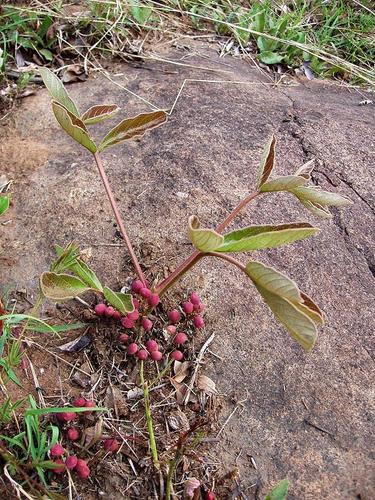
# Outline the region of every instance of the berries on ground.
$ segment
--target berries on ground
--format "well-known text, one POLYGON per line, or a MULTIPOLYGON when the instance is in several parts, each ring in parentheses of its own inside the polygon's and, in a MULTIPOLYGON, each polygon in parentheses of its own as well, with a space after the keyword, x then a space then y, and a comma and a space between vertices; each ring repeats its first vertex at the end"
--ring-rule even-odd
POLYGON ((175 309, 168 313, 169 321, 170 319, 171 323, 175 324, 179 322, 181 318, 181 315, 179 311, 175 309))
POLYGON ((120 443, 115 439, 105 439, 103 445, 105 450, 109 452, 115 452, 119 449, 120 445, 120 443))
POLYGON ((56 465, 56 467, 52 469, 53 472, 57 474, 60 474, 64 472, 65 470, 65 465, 62 459, 59 458, 59 459, 54 460, 54 462, 56 465))
POLYGON ((206 308, 205 304, 201 303, 194 305, 194 311, 200 313, 202 313, 205 309, 206 308))
POLYGON ((202 317, 200 316, 195 316, 193 320, 194 324, 195 327, 199 329, 203 328, 204 326, 204 321, 202 317))
POLYGON ((60 457, 65 453, 65 449, 58 443, 57 443, 51 447, 50 452, 51 457, 60 457))
POLYGON ((216 498, 215 494, 211 491, 207 491, 209 492, 206 492, 205 496, 205 500, 215 500, 216 498))
POLYGON ((191 314, 193 312, 194 308, 194 304, 191 302, 187 301, 182 304, 182 307, 185 313, 187 314, 191 314))
POLYGON ((174 335, 175 334, 177 330, 176 326, 172 325, 168 325, 166 329, 167 331, 170 335, 174 335))
POLYGON ((133 304, 135 309, 139 309, 140 305, 140 303, 138 299, 133 297, 132 296, 133 304))
POLYGON ((121 343, 127 343, 129 338, 129 335, 128 335, 124 333, 118 336, 118 341, 121 343))
POLYGON ((149 298, 152 294, 151 289, 150 291, 147 287, 143 287, 140 291, 140 295, 145 298, 148 299, 149 299, 149 298))
POLYGON ((86 403, 86 399, 82 397, 77 397, 79 398, 75 398, 72 403, 74 407, 84 407, 86 403))
POLYGON ((75 467, 76 471, 77 470, 81 468, 88 467, 87 462, 85 460, 81 459, 77 459, 77 463, 75 467))
POLYGON ((116 320, 114 321, 119 321, 121 320, 121 316, 120 312, 119 312, 115 310, 112 316, 112 319, 116 320))
POLYGON ((149 305, 153 307, 157 306, 159 304, 160 300, 159 295, 155 293, 153 293, 149 296, 148 301, 149 305))
POLYGON ((63 412, 61 413, 57 413, 56 415, 58 420, 59 420, 62 422, 69 422, 75 419, 76 417, 76 413, 72 412, 63 412))
POLYGON ((201 301, 199 295, 195 292, 193 292, 190 296, 190 302, 194 304, 195 305, 201 304, 200 303, 201 301))
POLYGON ((153 325, 153 323, 147 318, 143 318, 142 321, 142 326, 146 331, 150 331, 152 329, 153 325))
POLYGON ((136 343, 132 343, 128 345, 127 353, 130 355, 134 355, 138 351, 138 347, 136 343))
POLYGON ((100 316, 104 315, 106 310, 106 305, 104 303, 100 303, 96 305, 94 310, 97 315, 100 316))
POLYGON ((146 347, 149 352, 156 351, 158 350, 158 345, 156 341, 152 339, 148 340, 145 345, 147 346, 146 347))
POLYGON ((85 460, 79 459, 77 460, 77 464, 75 467, 75 471, 76 471, 79 478, 82 479, 87 479, 90 475, 90 470, 85 460))
POLYGON ((139 318, 139 312, 136 308, 133 312, 127 314, 127 318, 128 318, 133 321, 137 321, 139 318))
POLYGON ((114 308, 111 306, 107 306, 105 312, 105 316, 109 318, 112 317, 115 312, 114 308))
POLYGON ((156 350, 152 351, 150 353, 151 360, 152 358, 155 361, 159 361, 161 360, 163 355, 162 354, 160 351, 156 350))
POLYGON ((137 353, 137 357, 141 360, 146 360, 148 358, 149 354, 146 350, 142 349, 137 353))
POLYGON ((139 293, 140 291, 144 286, 144 284, 139 280, 134 280, 132 284, 132 291, 135 293, 139 293))
POLYGON ((182 352, 178 350, 174 350, 176 351, 171 352, 171 357, 172 359, 177 361, 181 361, 183 358, 184 357, 182 352))
POLYGON ((73 427, 72 427, 67 430, 67 438, 72 441, 77 441, 75 440, 79 439, 79 432, 77 428, 73 427))
POLYGON ((65 465, 67 468, 71 470, 75 468, 77 465, 78 460, 76 456, 72 455, 71 455, 67 457, 65 461, 65 465))
POLYGON ((187 336, 182 332, 178 332, 174 339, 175 344, 179 345, 184 344, 187 340, 187 336))
POLYGON ((135 323, 132 319, 130 319, 128 315, 122 319, 121 322, 122 326, 125 328, 130 329, 134 327, 135 323))

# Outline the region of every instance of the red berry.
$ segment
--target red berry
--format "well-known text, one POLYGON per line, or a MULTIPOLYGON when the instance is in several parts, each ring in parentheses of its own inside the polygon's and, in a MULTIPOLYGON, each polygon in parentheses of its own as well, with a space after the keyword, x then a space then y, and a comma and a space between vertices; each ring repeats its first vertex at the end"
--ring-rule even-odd
POLYGON ((129 335, 128 335, 124 333, 118 336, 118 341, 121 343, 127 343, 129 338, 129 335))
POLYGON ((77 463, 75 467, 76 471, 77 470, 81 468, 87 468, 88 466, 86 461, 82 459, 77 459, 77 463))
POLYGON ((140 295, 148 300, 152 293, 147 287, 143 287, 140 291, 140 295))
MULTIPOLYGON (((95 402, 91 400, 87 400, 85 404, 86 409, 87 408, 90 408, 95 407, 95 402)), ((84 413, 87 415, 91 415, 93 413, 90 411, 85 411, 84 413)))
POLYGON ((135 309, 133 312, 127 314, 127 318, 128 318, 133 321, 137 321, 139 318, 139 311, 135 309))
POLYGON ((117 321, 121 320, 121 314, 117 311, 115 310, 113 314, 112 315, 112 320, 113 318, 116 322, 117 321))
POLYGON ((205 496, 205 500, 215 500, 216 498, 215 494, 211 491, 207 491, 209 492, 206 492, 205 496))
POLYGON ((204 327, 204 322, 203 318, 199 316, 195 316, 193 320, 194 324, 196 328, 200 329, 204 327))
POLYGON ((171 323, 175 324, 179 322, 181 318, 181 315, 179 311, 175 309, 175 310, 170 311, 168 314, 169 319, 171 322, 171 323))
POLYGON ((139 293, 140 291, 144 286, 144 284, 139 280, 134 280, 132 284, 132 291, 135 293, 139 293))
POLYGON ((142 321, 142 326, 146 331, 150 331, 152 329, 153 325, 153 323, 147 318, 143 318, 142 321))
POLYGON ((57 443, 51 447, 50 452, 51 457, 60 457, 65 453, 65 449, 58 443, 57 443))
POLYGON ((194 308, 194 306, 192 302, 187 301, 182 304, 182 307, 185 313, 187 314, 191 314, 193 312, 194 308))
POLYGON ((72 427, 67 430, 67 438, 72 441, 77 441, 75 440, 79 439, 79 433, 78 429, 72 427))
POLYGON ((190 302, 194 304, 194 305, 198 305, 201 301, 199 295, 195 292, 193 292, 190 296, 190 302))
POLYGON ((133 297, 132 296, 133 304, 135 309, 139 309, 140 303, 138 299, 133 297))
POLYGON ((119 449, 120 445, 120 443, 115 439, 105 439, 103 445, 105 450, 111 452, 115 452, 119 449))
POLYGON ((151 339, 147 341, 145 345, 146 345, 147 350, 151 353, 153 351, 157 351, 158 349, 158 345, 156 341, 151 339))
POLYGON ((156 350, 152 351, 151 350, 150 357, 155 361, 159 361, 161 360, 163 355, 162 354, 160 351, 156 350))
POLYGON ((138 347, 136 343, 130 343, 128 347, 127 352, 129 355, 133 355, 138 351, 138 347))
POLYGON ((67 468, 71 470, 75 468, 77 465, 78 460, 76 456, 72 455, 71 455, 67 457, 65 461, 65 465, 67 468))
POLYGON ((182 352, 178 350, 174 350, 176 351, 171 352, 171 357, 172 359, 177 361, 181 361, 183 358, 184 357, 182 352))
POLYGON ((180 344, 184 344, 187 340, 187 336, 182 332, 178 332, 174 339, 175 344, 180 345, 180 344))
POLYGON ((79 478, 84 480, 88 478, 90 475, 90 470, 87 466, 85 467, 81 467, 77 469, 77 468, 75 469, 79 478))
POLYGON ((206 308, 205 304, 201 303, 194 305, 194 311, 200 313, 202 313, 205 309, 206 308))
POLYGON ((54 462, 57 466, 55 467, 57 468, 53 468, 52 471, 57 474, 60 474, 64 472, 65 470, 65 465, 62 459, 58 459, 54 460, 54 462))
POLYGON ((137 355, 140 360, 145 360, 147 359, 149 354, 146 350, 143 349, 139 350, 139 351, 137 355))
POLYGON ((63 422, 69 422, 75 419, 76 417, 76 413, 72 412, 63 412, 61 413, 57 413, 56 415, 58 420, 62 421, 63 422))
POLYGON ((97 315, 100 316, 104 315, 106 310, 106 305, 104 303, 100 303, 96 305, 94 310, 97 315))
POLYGON ((177 329, 174 325, 168 325, 166 329, 169 334, 174 335, 176 333, 177 329))
POLYGON ((154 307, 158 305, 160 301, 159 295, 153 293, 149 296, 148 300, 148 304, 149 302, 150 306, 154 307))
POLYGON ((109 318, 112 317, 115 312, 114 308, 111 306, 107 306, 105 312, 105 316, 109 318))
POLYGON ((86 403, 86 399, 82 397, 77 397, 79 398, 75 398, 72 403, 74 407, 84 407, 86 403))
POLYGON ((133 328, 135 324, 133 320, 129 318, 128 314, 127 316, 122 319, 121 322, 122 326, 125 328, 129 329, 133 328))

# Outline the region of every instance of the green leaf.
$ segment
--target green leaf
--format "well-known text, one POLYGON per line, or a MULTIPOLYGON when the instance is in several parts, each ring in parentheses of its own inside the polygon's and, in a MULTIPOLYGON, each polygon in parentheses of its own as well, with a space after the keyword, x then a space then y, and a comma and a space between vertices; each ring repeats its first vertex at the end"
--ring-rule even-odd
POLYGON ((124 314, 134 311, 134 307, 131 295, 113 291, 109 288, 105 286, 103 289, 104 297, 115 309, 124 314))
POLYGON ((53 59, 53 55, 51 51, 47 49, 39 49, 38 53, 39 52, 47 61, 52 61, 53 59))
POLYGON ((265 500, 286 500, 289 486, 289 482, 288 479, 283 479, 274 486, 270 492, 266 495, 265 500))
POLYGON ((258 175, 257 189, 260 189, 263 184, 267 181, 273 169, 275 161, 275 151, 276 139, 273 134, 269 139, 264 149, 261 159, 258 175))
POLYGON ((298 187, 291 191, 299 200, 304 201, 309 201, 315 204, 323 206, 334 206, 338 207, 345 206, 352 204, 351 200, 338 194, 330 192, 324 191, 317 187, 298 187))
POLYGON ((299 201, 312 213, 316 216, 321 218, 328 219, 332 218, 332 214, 331 213, 326 207, 310 201, 308 200, 304 200, 300 199, 299 201))
POLYGON ((66 274, 58 274, 50 272, 46 272, 41 275, 40 284, 41 291, 45 297, 56 302, 65 301, 76 297, 81 294, 90 290, 90 289, 80 278, 66 274))
POLYGON ((79 259, 75 264, 70 265, 68 269, 70 270, 80 278, 88 285, 93 289, 103 292, 103 288, 101 283, 94 272, 91 269, 83 260, 79 259))
POLYGON ((195 216, 191 216, 189 219, 189 224, 188 235, 193 244, 196 248, 202 252, 207 252, 214 251, 224 243, 224 237, 215 231, 208 229, 201 229, 199 219, 195 216))
MULTIPOLYGON (((30 416, 39 416, 54 413, 63 413, 67 411, 75 413, 81 413, 87 411, 87 408, 83 407, 50 407, 46 408, 30 408, 25 411, 25 417, 30 416)), ((107 407, 90 407, 90 411, 108 411, 107 407)))
POLYGON ((297 170, 294 175, 296 176, 303 177, 307 180, 311 180, 311 174, 314 168, 315 159, 311 159, 304 164, 300 167, 297 170))
POLYGON ((97 152, 97 147, 89 135, 85 125, 79 118, 62 105, 55 101, 52 101, 52 108, 56 118, 62 128, 77 142, 93 153, 97 152))
POLYGON ((47 68, 43 67, 40 67, 39 70, 44 83, 52 97, 56 101, 70 112, 78 117, 79 113, 76 106, 74 102, 70 97, 60 79, 51 71, 47 68))
POLYGON ((308 180, 302 176, 290 175, 288 176, 284 176, 278 177, 274 179, 265 183, 260 187, 260 191, 263 192, 289 191, 294 188, 304 185, 308 180))
POLYGON ((8 195, 2 196, 4 195, 0 195, 0 216, 4 214, 8 210, 10 202, 10 198, 8 195))
POLYGON ((246 265, 246 272, 251 279, 265 301, 277 318, 285 327, 293 339, 297 341, 305 350, 310 351, 313 347, 315 343, 317 335, 316 328, 314 322, 321 323, 323 322, 322 314, 318 306, 306 295, 301 293, 294 282, 283 274, 270 267, 258 262, 252 261, 246 265))
POLYGON ((159 126, 167 120, 167 114, 163 111, 157 111, 153 112, 140 114, 133 118, 125 119, 110 131, 103 139, 99 146, 99 151, 101 151, 108 147, 118 144, 130 139, 141 136, 147 131, 159 126))
POLYGON ((76 263, 78 258, 80 254, 78 246, 74 243, 71 242, 64 248, 58 245, 55 245, 55 250, 58 257, 50 266, 50 272, 61 273, 67 270, 72 265, 76 263))
POLYGON ((284 57, 284 56, 276 52, 268 51, 261 51, 258 55, 259 60, 265 64, 271 65, 279 63, 283 61, 284 57))
POLYGON ((51 332, 57 334, 56 330, 52 326, 40 319, 30 315, 9 313, 11 314, 6 314, 2 316, 0 316, 0 321, 5 319, 7 323, 11 325, 13 324, 17 324, 25 320, 30 321, 34 321, 34 322, 44 326, 46 330, 51 332))
MULTIPOLYGON (((101 283, 92 269, 80 258, 79 247, 72 243, 70 243, 65 249, 59 245, 55 245, 55 250, 58 257, 57 261, 54 263, 54 267, 64 268, 61 271, 70 270, 80 278, 88 285, 92 288, 101 292, 103 291, 101 283)), ((56 269, 50 269, 56 272, 56 269)))
MULTIPOLYGON (((53 325, 53 329, 55 333, 60 333, 69 332, 73 330, 82 329, 88 325, 85 323, 80 322, 76 323, 67 324, 59 325, 53 325)), ((26 330, 32 331, 38 333, 50 333, 50 326, 46 327, 34 321, 30 320, 25 327, 26 330)))
POLYGON ((233 231, 224 235, 224 242, 214 250, 220 252, 243 252, 265 248, 272 248, 276 247, 309 237, 317 233, 319 229, 314 227, 310 224, 305 222, 295 223, 275 225, 257 226, 252 226, 242 229, 233 231))
POLYGON ((120 109, 117 105, 97 105, 91 107, 81 116, 81 120, 83 121, 85 125, 91 125, 105 120, 111 118, 117 114, 120 109))

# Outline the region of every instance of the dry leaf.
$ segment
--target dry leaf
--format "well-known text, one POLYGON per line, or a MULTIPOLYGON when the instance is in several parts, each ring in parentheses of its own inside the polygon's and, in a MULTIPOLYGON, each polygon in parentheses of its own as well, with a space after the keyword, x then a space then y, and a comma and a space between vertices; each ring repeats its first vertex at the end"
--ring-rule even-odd
POLYGON ((118 416, 125 416, 129 414, 129 409, 127 404, 121 391, 117 387, 113 386, 109 386, 106 392, 104 404, 107 408, 114 408, 118 416))
POLYGON ((186 415, 179 409, 172 413, 167 417, 167 421, 170 428, 173 430, 187 431, 190 427, 188 419, 186 415))
POLYGON ((196 384, 197 382, 197 387, 202 391, 208 395, 212 395, 217 394, 216 385, 214 381, 208 377, 204 375, 199 375, 196 384))
POLYGON ((175 381, 180 383, 185 379, 188 374, 191 364, 189 361, 179 362, 181 361, 175 361, 174 364, 174 372, 175 376, 173 378, 175 381))
POLYGON ((72 65, 68 65, 62 75, 61 79, 63 83, 70 83, 78 81, 82 81, 86 80, 87 77, 85 73, 84 68, 81 64, 70 64, 72 65))
POLYGON ((127 394, 127 398, 130 399, 136 399, 143 396, 143 391, 141 388, 135 387, 135 388, 128 391, 127 394))
POLYGON ((87 333, 78 337, 72 341, 59 346, 58 347, 59 350, 66 352, 73 353, 78 352, 83 349, 87 347, 91 344, 93 339, 92 338, 91 334, 87 333))
POLYGON ((92 446, 101 439, 102 435, 102 432, 103 422, 101 418, 99 418, 95 425, 91 427, 85 428, 83 434, 84 438, 84 442, 86 446, 87 449, 92 446))
MULTIPOLYGON (((177 404, 182 405, 184 404, 184 400, 188 391, 188 386, 185 384, 176 382, 174 379, 170 379, 171 384, 172 384, 176 391, 176 396, 177 404)), ((188 402, 197 402, 198 400, 196 396, 191 392, 190 393, 188 402)))

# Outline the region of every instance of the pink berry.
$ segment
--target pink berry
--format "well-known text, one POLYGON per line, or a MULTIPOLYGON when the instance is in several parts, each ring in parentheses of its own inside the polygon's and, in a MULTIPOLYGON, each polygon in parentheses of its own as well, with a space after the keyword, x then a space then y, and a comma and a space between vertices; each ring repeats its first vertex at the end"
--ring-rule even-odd
POLYGON ((74 407, 84 407, 86 403, 86 399, 82 397, 77 397, 79 398, 75 398, 72 403, 74 407))
POLYGON ((50 452, 51 457, 60 457, 65 453, 65 449, 58 443, 57 443, 51 447, 50 452))
POLYGON ((113 318, 116 322, 117 321, 121 320, 121 314, 117 311, 115 310, 112 316, 112 320, 113 318))
POLYGON ((138 351, 138 347, 136 343, 132 343, 128 345, 127 353, 130 355, 134 355, 138 351))
POLYGON ((88 478, 90 475, 90 470, 87 466, 85 467, 76 468, 77 474, 79 478, 84 480, 88 478))
POLYGON ((73 427, 72 427, 67 430, 67 438, 72 441, 75 441, 79 439, 79 432, 77 428, 73 427))
POLYGON ((76 417, 76 413, 72 412, 63 412, 61 413, 57 413, 57 419, 63 422, 69 422, 75 419, 76 417))
POLYGON ((157 350, 153 350, 155 351, 151 351, 150 354, 151 359, 155 361, 160 361, 162 359, 162 355, 163 356, 161 352, 157 350))
POLYGON ((171 352, 171 357, 172 359, 177 361, 181 361, 183 358, 184 357, 182 352, 178 350, 174 350, 176 351, 171 352))
POLYGON ((200 329, 204 327, 204 322, 203 318, 199 316, 195 316, 193 320, 194 324, 196 328, 200 329))
POLYGON ((133 300, 133 304, 135 309, 139 309, 140 305, 140 303, 138 299, 133 297, 132 300, 133 300))
POLYGON ((207 491, 209 492, 206 492, 205 496, 205 500, 215 500, 216 498, 215 494, 211 491, 207 491))
POLYGON ((187 336, 182 332, 178 332, 174 339, 175 344, 179 345, 184 344, 187 340, 187 336))
POLYGON ((170 335, 174 335, 175 334, 177 330, 176 326, 172 325, 168 325, 166 329, 167 331, 170 335))
POLYGON ((82 468, 88 467, 87 462, 85 460, 81 459, 77 459, 77 462, 75 468, 76 470, 82 468))
POLYGON ((65 461, 65 465, 67 468, 71 470, 75 468, 77 465, 78 460, 76 456, 72 455, 71 455, 67 457, 65 461))
POLYGON ((114 308, 111 306, 107 306, 105 312, 105 316, 109 318, 112 317, 115 312, 114 308))
POLYGON ((159 295, 153 293, 149 296, 148 301, 149 305, 153 307, 157 306, 159 304, 160 300, 159 295))
POLYGON ((137 357, 141 360, 145 360, 147 359, 149 354, 146 350, 142 349, 138 351, 137 357))
POLYGON ((153 323, 147 318, 143 318, 142 321, 142 326, 146 331, 150 331, 152 329, 153 325, 153 323))
POLYGON ((140 291, 144 286, 144 284, 139 280, 134 280, 132 284, 132 291, 135 293, 139 293, 140 291))
POLYGON ((54 462, 57 466, 51 470, 54 472, 54 473, 59 474, 63 473, 65 470, 65 465, 62 459, 58 459, 54 460, 54 462))
POLYGON ((122 326, 125 328, 130 329, 134 327, 135 323, 133 320, 128 317, 128 315, 122 319, 121 322, 122 326))
POLYGON ((175 310, 170 311, 168 314, 169 319, 171 322, 171 323, 175 324, 179 322, 181 318, 181 315, 179 311, 175 309, 175 310))
POLYGON ((205 304, 201 303, 194 305, 194 311, 200 313, 202 313, 205 309, 206 308, 205 304))
POLYGON ((96 305, 94 310, 97 315, 100 316, 104 315, 106 310, 106 305, 104 303, 100 303, 96 305))
POLYGON ((111 452, 115 452, 119 449, 120 445, 120 443, 115 439, 105 439, 103 445, 105 450, 111 452))
POLYGON ((194 306, 192 302, 187 301, 182 304, 182 307, 185 313, 187 314, 191 314, 193 312, 194 308, 194 306))
POLYGON ((127 314, 127 318, 128 318, 133 321, 137 321, 139 318, 139 311, 135 309, 133 312, 127 314))
POLYGON ((129 338, 129 335, 128 335, 124 333, 118 336, 118 341, 121 343, 127 343, 129 338))
POLYGON ((157 351, 158 349, 158 345, 156 341, 151 339, 147 341, 145 345, 146 345, 147 350, 151 353, 153 351, 157 351))
POLYGON ((200 303, 201 301, 199 295, 195 292, 193 292, 190 296, 190 302, 194 304, 192 305, 196 305, 200 303))
POLYGON ((144 287, 140 290, 140 295, 148 300, 152 293, 148 288, 144 287))
MULTIPOLYGON (((87 400, 85 404, 86 409, 87 408, 90 408, 95 407, 95 402, 91 400, 87 400)), ((87 415, 91 415, 93 413, 90 411, 85 411, 84 413, 87 415)))

